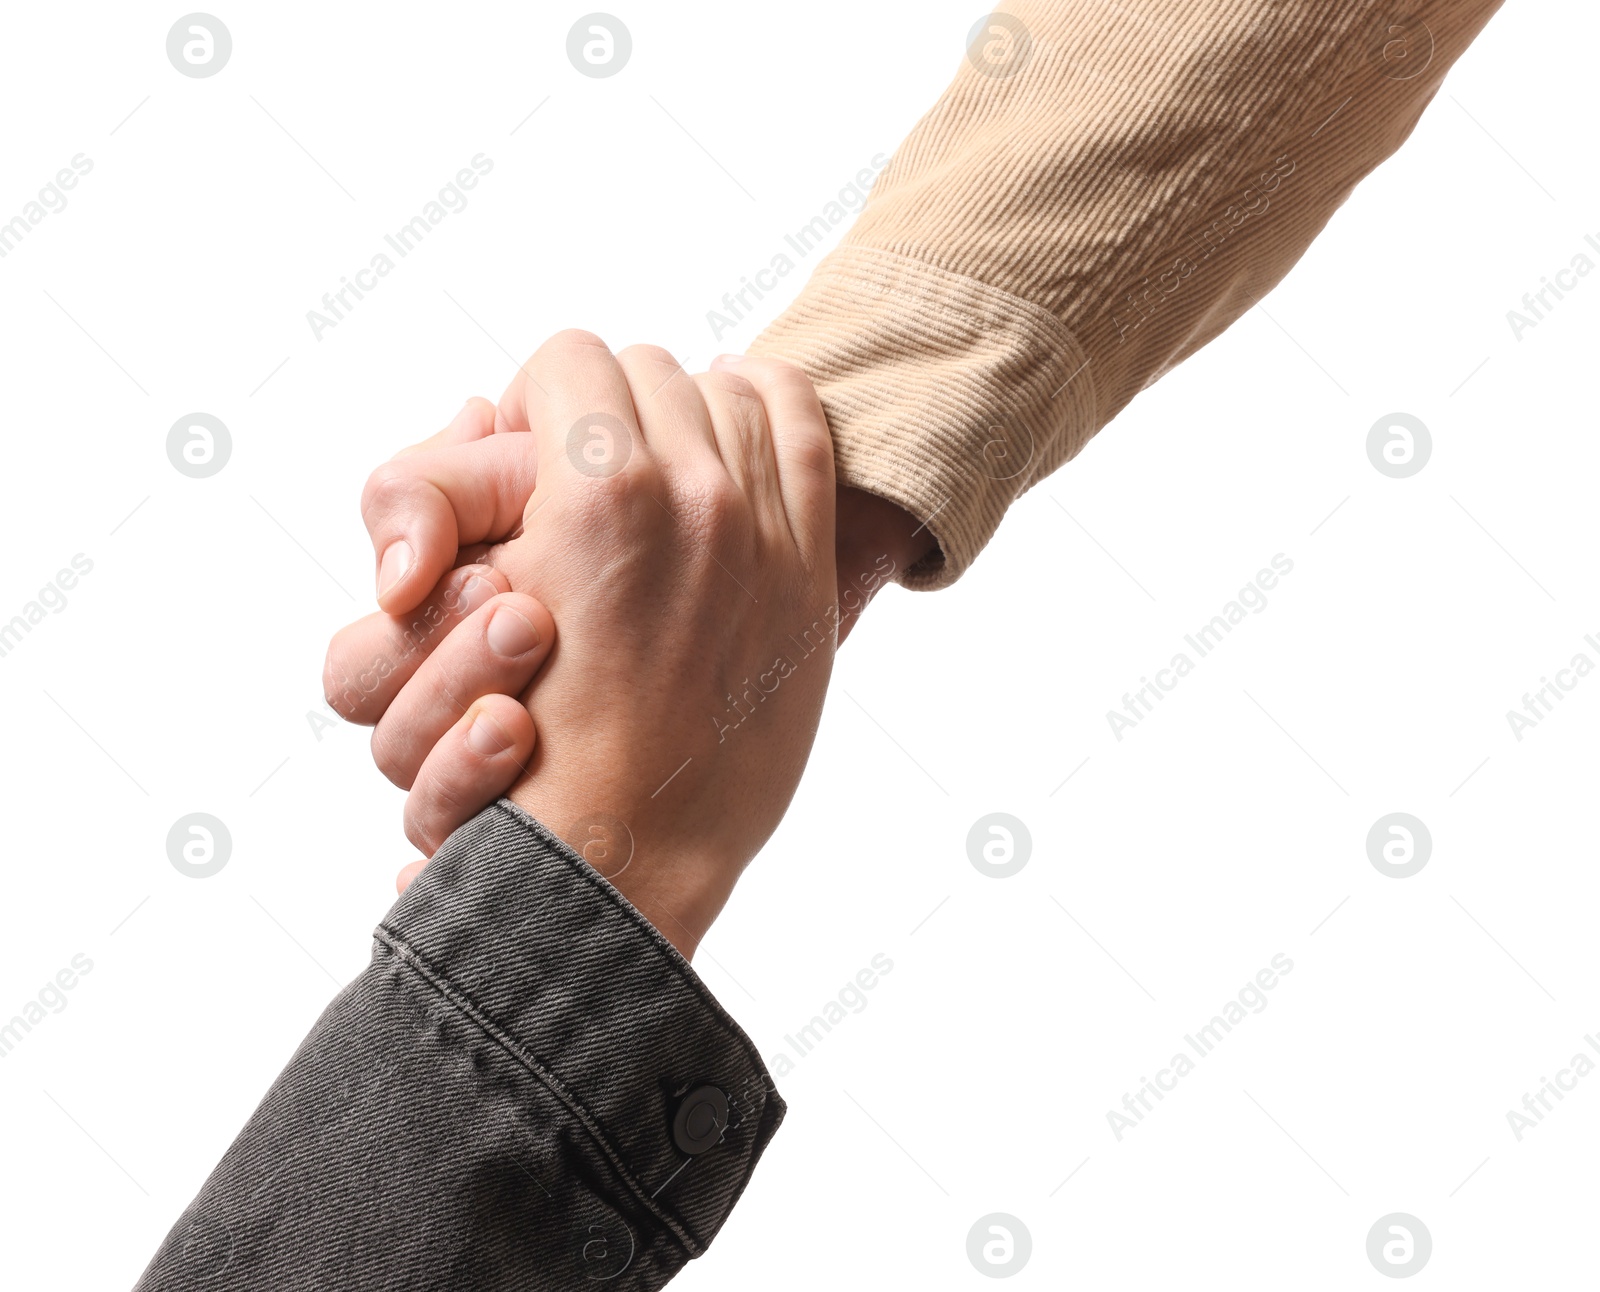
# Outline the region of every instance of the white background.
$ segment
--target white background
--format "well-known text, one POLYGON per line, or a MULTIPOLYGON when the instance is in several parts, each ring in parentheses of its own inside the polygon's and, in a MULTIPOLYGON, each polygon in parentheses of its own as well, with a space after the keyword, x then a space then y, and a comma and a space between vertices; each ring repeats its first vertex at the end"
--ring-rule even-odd
MULTIPOLYGON (((1595 553, 1597 275, 1517 342, 1505 313, 1600 234, 1589 61, 1600 27, 1589 6, 1506 10, 1458 65, 1408 145, 1361 188, 1283 285, 1220 340, 1146 393, 1075 461, 1020 503, 967 579, 940 595, 884 594, 843 652, 810 771, 793 810, 706 943, 696 966, 769 1058, 878 952, 895 966, 853 1014, 779 1082, 790 1116, 713 1251, 682 1275, 683 1288, 984 1286, 964 1252, 972 1222, 1000 1210, 1024 1221, 1034 1248, 1016 1286, 1155 1287, 1206 1278, 1242 1288, 1383 1286, 1364 1245, 1379 1215, 1411 1212, 1433 1233, 1432 1286, 1489 1289, 1591 1278, 1600 1073, 1588 1078, 1518 1143, 1505 1115, 1600 1031, 1594 964, 1596 678, 1518 743, 1504 715, 1600 632, 1595 553), (1119 1143, 1106 1115, 1280 951, 1295 967, 1248 1020, 1119 1143), (1104 717, 1280 551, 1294 572, 1121 743, 1104 717), (1379 475, 1364 451, 1373 421, 1399 409, 1431 427, 1434 457, 1410 480, 1379 475), (1368 827, 1394 810, 1426 821, 1435 852, 1415 878, 1380 876, 1365 855, 1368 827), (994 810, 1027 822, 1034 854, 1014 879, 980 876, 965 854, 968 827, 994 810)), ((564 56, 574 6, 230 6, 231 63, 211 80, 178 76, 164 50, 178 8, 11 6, 0 54, 4 220, 82 152, 94 170, 0 265, 0 416, 6 429, 0 622, 81 552, 94 569, 0 664, 8 857, 0 948, 0 1018, 83 952, 95 967, 0 1065, 0 1282, 19 1289, 128 1287, 334 989, 359 971, 407 848, 397 792, 370 766, 361 730, 313 731, 326 639, 371 603, 371 556, 355 505, 365 473, 400 446, 435 430, 561 326, 668 345, 692 368, 748 342, 782 302, 715 342, 704 313, 912 125, 953 74, 976 12, 945 0, 886 6, 816 0, 803 8, 708 2, 625 6, 633 61, 613 80, 584 79, 564 56), (319 342, 304 315, 480 151, 495 168, 429 240, 319 342), (227 423, 234 455, 213 479, 185 479, 165 458, 168 427, 196 409, 227 423), (214 879, 181 877, 164 850, 170 824, 200 810, 227 822, 234 855, 214 879)))

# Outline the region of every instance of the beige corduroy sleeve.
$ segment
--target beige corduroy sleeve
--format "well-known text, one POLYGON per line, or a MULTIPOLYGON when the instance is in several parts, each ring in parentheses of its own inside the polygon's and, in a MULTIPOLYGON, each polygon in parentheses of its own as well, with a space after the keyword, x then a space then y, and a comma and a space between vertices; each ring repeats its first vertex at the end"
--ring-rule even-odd
POLYGON ((1501 2, 1496 0, 1014 0, 989 18, 949 88, 896 152, 842 243, 821 262, 798 298, 750 348, 797 362, 815 379, 833 430, 840 481, 887 498, 928 522, 941 550, 905 575, 907 586, 933 589, 954 581, 988 541, 1011 502, 1072 456, 1138 392, 1225 329, 1286 274, 1356 184, 1405 140, 1449 69, 1501 2))

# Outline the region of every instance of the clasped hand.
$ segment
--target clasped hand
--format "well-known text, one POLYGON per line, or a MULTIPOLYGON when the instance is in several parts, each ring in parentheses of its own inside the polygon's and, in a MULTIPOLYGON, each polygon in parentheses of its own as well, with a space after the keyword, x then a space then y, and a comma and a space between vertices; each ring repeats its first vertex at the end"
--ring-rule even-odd
MULTIPOLYGON (((550 339, 517 374, 497 406, 474 398, 443 431, 378 468, 363 490, 362 513, 376 550, 379 611, 339 631, 329 647, 324 681, 328 702, 349 721, 373 725, 372 752, 381 771, 408 793, 407 837, 429 857, 450 831, 502 792, 576 847, 688 956, 787 807, 811 749, 841 627, 896 570, 889 550, 837 587, 834 460, 825 414, 806 375, 777 359, 719 360, 714 371, 689 376, 666 350, 636 346, 615 355, 595 336, 570 331, 550 339)), ((401 889, 425 862, 401 872, 401 889)))

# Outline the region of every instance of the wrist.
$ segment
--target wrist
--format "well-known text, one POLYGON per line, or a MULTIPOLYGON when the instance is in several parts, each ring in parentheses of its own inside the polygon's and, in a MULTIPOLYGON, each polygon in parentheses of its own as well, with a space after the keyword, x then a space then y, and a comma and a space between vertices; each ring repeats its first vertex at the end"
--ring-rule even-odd
POLYGON ((630 821, 608 812, 587 811, 574 807, 566 796, 524 780, 508 792, 507 797, 563 841, 616 890, 689 961, 727 900, 743 865, 721 860, 716 854, 716 839, 703 836, 684 849, 677 846, 672 835, 648 810, 629 812, 630 821))
POLYGON ((628 870, 611 880, 614 887, 688 960, 692 960, 699 944, 731 895, 732 884, 726 881, 725 869, 695 857, 676 863, 628 870))
POLYGON ((840 485, 837 491, 836 511, 837 549, 842 558, 848 556, 853 566, 864 560, 870 566, 886 555, 894 562, 897 575, 923 559, 936 549, 937 541, 926 524, 890 500, 856 488, 840 485))
POLYGON ((927 525, 888 499, 841 484, 837 489, 836 516, 836 558, 841 612, 840 642, 844 640, 860 611, 886 583, 898 581, 906 571, 937 549, 937 542, 927 525))

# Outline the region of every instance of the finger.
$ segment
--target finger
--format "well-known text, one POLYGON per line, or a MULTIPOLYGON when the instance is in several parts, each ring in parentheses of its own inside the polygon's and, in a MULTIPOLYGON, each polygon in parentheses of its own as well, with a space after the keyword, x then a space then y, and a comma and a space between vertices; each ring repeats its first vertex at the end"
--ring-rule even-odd
POLYGON ((778 475, 767 410, 759 390, 740 374, 722 371, 699 374, 694 379, 708 409, 722 461, 742 491, 756 504, 756 513, 764 521, 775 522, 780 532, 788 530, 778 487, 778 475))
POLYGON ((446 428, 416 444, 404 448, 396 456, 403 456, 420 450, 467 442, 484 438, 495 433, 498 410, 492 402, 480 396, 475 396, 468 399, 446 428))
POLYGON ((834 544, 836 486, 832 439, 825 413, 812 383, 803 371, 785 361, 771 358, 721 356, 712 362, 713 372, 737 372, 761 394, 770 428, 783 505, 800 550, 814 554, 834 544))
POLYGON ((548 610, 530 595, 513 592, 494 597, 453 631, 418 668, 415 675, 392 701, 372 734, 372 754, 381 772, 394 783, 409 790, 429 751, 475 702, 490 694, 518 695, 525 690, 552 648, 556 628, 548 610))
POLYGON ((487 564, 477 564, 455 569, 440 581, 423 605, 402 617, 375 612, 340 629, 329 644, 324 671, 324 694, 329 705, 348 721, 362 725, 374 725, 431 652, 448 636, 455 626, 497 594, 511 589, 505 575, 487 564))
POLYGON ((378 602, 389 614, 402 614, 416 607, 455 561, 460 548, 482 541, 502 538, 515 529, 538 480, 539 452, 533 436, 493 435, 470 442, 419 450, 382 465, 368 478, 360 507, 377 556, 378 602))
POLYGON ((453 831, 493 802, 522 775, 530 759, 537 736, 529 711, 509 695, 484 695, 444 735, 423 760, 405 806, 405 835, 426 856, 431 857, 453 831))
POLYGON ((622 350, 616 357, 626 377, 643 440, 665 459, 688 466, 700 466, 716 462, 719 452, 711 417, 699 387, 671 352, 657 346, 635 345, 622 350))
POLYGON ((419 859, 403 867, 397 876, 396 883, 397 893, 403 895, 411 883, 422 871, 429 862, 419 859))
POLYGON ((538 445, 541 462, 557 484, 570 471, 590 478, 617 474, 640 449, 641 439, 628 380, 615 356, 597 335, 572 329, 552 336, 523 366, 502 397, 499 408, 502 421, 513 431, 529 431, 538 445))

